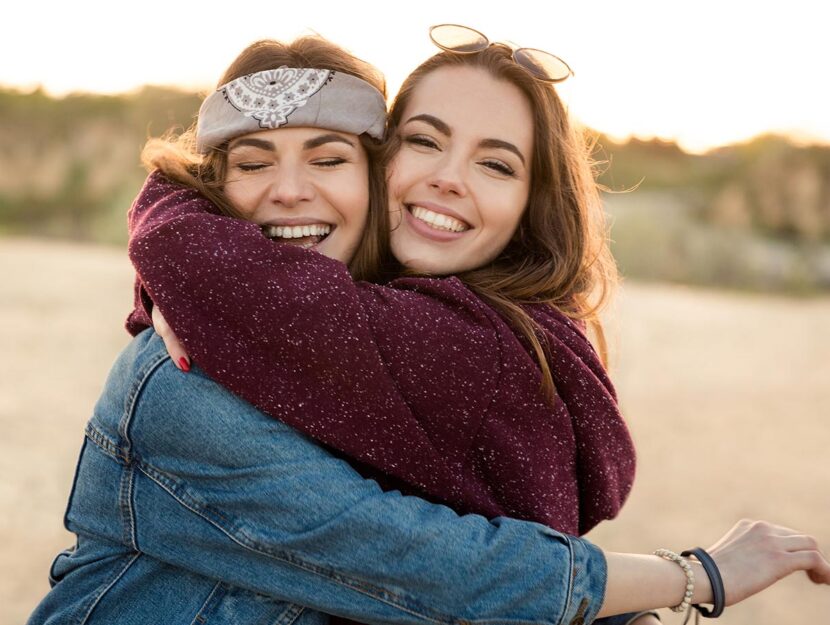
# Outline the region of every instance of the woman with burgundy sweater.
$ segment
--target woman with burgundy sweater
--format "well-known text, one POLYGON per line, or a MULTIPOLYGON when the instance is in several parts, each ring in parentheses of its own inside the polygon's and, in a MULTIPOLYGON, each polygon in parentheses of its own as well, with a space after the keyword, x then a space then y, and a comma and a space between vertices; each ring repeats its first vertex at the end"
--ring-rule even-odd
MULTIPOLYGON (((102 595, 154 597, 155 610, 177 603, 146 591, 218 577, 198 612, 313 620, 319 616, 282 600, 369 622, 417 622, 471 619, 582 623, 603 615, 680 603, 684 574, 688 591, 683 602, 733 603, 765 587, 790 569, 808 569, 817 583, 830 580, 830 568, 810 539, 767 524, 738 524, 713 551, 727 583, 726 598, 697 562, 682 568, 658 557, 604 554, 576 536, 617 513, 632 485, 634 452, 601 360, 584 334, 615 274, 604 236, 601 211, 587 158, 549 81, 563 79, 550 56, 521 57, 503 45, 485 45, 473 55, 444 51, 423 64, 406 80, 391 112, 388 181, 391 249, 404 275, 384 285, 354 281, 343 262, 370 278, 372 247, 360 209, 384 194, 347 182, 372 176, 376 115, 352 112, 374 110, 366 87, 307 54, 256 67, 276 49, 265 43, 239 59, 201 109, 197 137, 204 164, 190 170, 164 151, 131 212, 130 255, 138 271, 137 306, 127 325, 139 337, 117 366, 96 412, 99 423, 113 406, 124 413, 112 437, 92 418, 66 523, 87 540, 104 535, 116 548, 91 560, 124 562, 93 603, 80 601, 87 617, 106 615, 102 595), (178 376, 148 326, 157 311, 181 343, 201 370, 178 376), (466 516, 363 484, 358 488, 339 463, 281 424, 324 443, 385 487, 448 505, 466 516), (119 464, 111 509, 119 509, 121 531, 100 528, 105 460, 119 464), (334 515, 308 522, 309 511, 340 506, 346 489, 366 491, 334 515), (294 437, 293 453, 263 454, 274 434, 294 437), (254 411, 209 381, 202 372, 281 423, 250 415, 254 411), (286 84, 270 110, 256 89, 286 84), (324 464, 328 481, 289 482, 309 473, 319 478, 324 464), (350 106, 326 117, 336 101, 350 106), (273 597, 257 604, 251 591, 273 597), (793 551, 786 567, 778 556, 793 551)), ((90 563, 81 548, 55 563, 56 589, 90 563)), ((369 209, 369 236, 385 223, 385 212, 369 209)), ((630 613, 614 622, 653 623, 654 616, 630 613)))

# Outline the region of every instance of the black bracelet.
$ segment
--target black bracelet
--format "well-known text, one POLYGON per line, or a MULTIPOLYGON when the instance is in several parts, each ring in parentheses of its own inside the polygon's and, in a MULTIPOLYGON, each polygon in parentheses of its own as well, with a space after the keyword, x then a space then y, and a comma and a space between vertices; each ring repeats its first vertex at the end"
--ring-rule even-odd
POLYGON ((697 604, 692 605, 700 614, 706 618, 716 618, 722 615, 725 607, 725 590, 722 578, 716 564, 709 554, 703 549, 699 547, 689 550, 684 551, 680 554, 685 557, 690 556, 695 556, 702 566, 709 579, 713 594, 713 601, 714 607, 710 610, 697 604))

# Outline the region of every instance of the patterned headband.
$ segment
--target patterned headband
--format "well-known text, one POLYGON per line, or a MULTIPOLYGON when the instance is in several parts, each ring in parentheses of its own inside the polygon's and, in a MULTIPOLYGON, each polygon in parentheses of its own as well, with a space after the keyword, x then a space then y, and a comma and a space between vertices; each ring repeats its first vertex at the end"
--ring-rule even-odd
POLYGON ((205 99, 200 109, 197 124, 197 148, 202 153, 219 146, 228 140, 244 134, 283 127, 313 127, 334 130, 358 135, 365 133, 376 139, 382 139, 385 123, 386 107, 383 95, 366 81, 345 73, 322 69, 290 68, 285 66, 243 76, 224 85, 205 99))

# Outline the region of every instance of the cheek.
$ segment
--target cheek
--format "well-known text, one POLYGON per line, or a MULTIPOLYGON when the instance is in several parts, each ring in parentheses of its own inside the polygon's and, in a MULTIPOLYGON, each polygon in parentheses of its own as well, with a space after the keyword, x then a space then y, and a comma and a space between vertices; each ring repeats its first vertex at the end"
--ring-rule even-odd
POLYGON ((369 190, 369 185, 367 174, 351 176, 346 180, 344 180, 333 189, 330 194, 334 199, 335 206, 345 222, 361 230, 367 221, 370 201, 369 190))
POLYGON ((246 219, 253 219, 259 206, 261 197, 266 186, 265 181, 249 178, 244 180, 225 184, 225 196, 234 208, 246 219))
POLYGON ((415 171, 415 164, 411 159, 407 159, 401 151, 397 156, 393 159, 387 169, 387 184, 390 208, 394 202, 395 206, 398 201, 403 195, 405 191, 410 185, 410 181, 415 171))
POLYGON ((226 184, 224 190, 225 196, 230 204, 239 212, 242 217, 249 219, 253 217, 257 207, 257 194, 254 185, 238 182, 236 183, 226 184))
POLYGON ((519 225, 525 211, 528 199, 526 193, 522 192, 516 192, 503 197, 501 202, 490 203, 490 224, 494 239, 498 241, 499 245, 505 246, 513 236, 519 225))

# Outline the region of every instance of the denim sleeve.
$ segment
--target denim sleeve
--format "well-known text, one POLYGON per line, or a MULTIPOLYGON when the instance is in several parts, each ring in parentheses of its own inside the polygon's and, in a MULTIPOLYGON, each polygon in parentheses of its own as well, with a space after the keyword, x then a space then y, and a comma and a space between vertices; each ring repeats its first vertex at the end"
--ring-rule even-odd
MULTIPOLYGON (((195 370, 184 375, 170 363, 159 341, 146 331, 135 341, 115 367, 87 433, 100 452, 123 466, 119 485, 109 486, 120 515, 112 531, 139 551, 179 567, 277 598, 368 623, 509 622, 567 624, 593 621, 603 601, 606 575, 605 555, 588 541, 564 535, 542 525, 503 518, 489 520, 475 515, 458 516, 449 508, 382 489, 296 431, 256 410, 195 370)), ((108 488, 106 484, 83 484, 78 478, 71 524, 102 523, 94 502, 108 488)))

